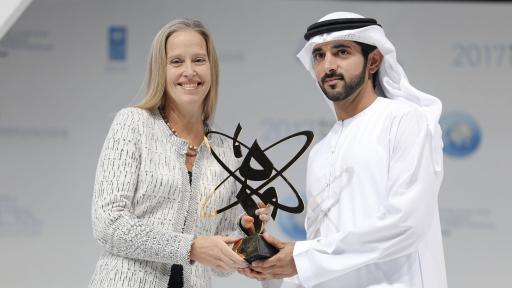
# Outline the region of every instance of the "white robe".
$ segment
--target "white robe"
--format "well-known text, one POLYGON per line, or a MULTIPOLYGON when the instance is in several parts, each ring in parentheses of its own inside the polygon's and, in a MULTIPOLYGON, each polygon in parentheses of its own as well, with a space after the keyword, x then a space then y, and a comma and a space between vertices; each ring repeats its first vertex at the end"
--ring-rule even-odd
POLYGON ((447 287, 442 241, 438 209, 438 193, 443 174, 442 167, 433 163, 442 163, 440 147, 433 147, 427 118, 417 107, 404 102, 379 97, 367 108, 352 118, 337 122, 325 138, 320 141, 312 150, 309 157, 307 171, 307 208, 306 227, 308 240, 296 242, 293 255, 299 275, 285 280, 282 287, 336 287, 351 288, 372 287, 443 288, 447 287))

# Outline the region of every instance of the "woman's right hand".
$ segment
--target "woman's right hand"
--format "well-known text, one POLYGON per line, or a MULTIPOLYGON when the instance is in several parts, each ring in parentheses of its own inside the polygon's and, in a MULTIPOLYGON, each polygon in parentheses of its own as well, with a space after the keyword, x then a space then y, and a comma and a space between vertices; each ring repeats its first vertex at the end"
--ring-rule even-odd
POLYGON ((190 259, 224 272, 228 272, 235 271, 240 268, 244 268, 248 267, 248 263, 246 262, 227 245, 231 244, 242 238, 238 237, 217 236, 199 236, 193 240, 190 255, 190 259))

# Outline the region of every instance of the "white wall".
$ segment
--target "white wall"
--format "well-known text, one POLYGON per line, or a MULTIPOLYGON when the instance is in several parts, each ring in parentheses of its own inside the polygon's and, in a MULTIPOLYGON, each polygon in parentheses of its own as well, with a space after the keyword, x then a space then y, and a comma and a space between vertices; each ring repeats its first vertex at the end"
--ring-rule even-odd
MULTIPOLYGON (((475 132, 463 117, 448 113, 455 112, 470 116, 480 128, 480 143, 477 149, 464 157, 445 156, 445 178, 440 199, 447 267, 450 287, 506 287, 512 253, 507 244, 512 242, 510 202, 512 198, 507 180, 509 176, 507 165, 512 160, 509 110, 512 102, 508 88, 512 69, 512 42, 508 28, 511 24, 512 5, 503 4, 388 3, 317 1, 171 1, 167 0, 139 1, 89 1, 39 0, 31 5, 0 43, 0 260, 0 287, 85 287, 88 282, 101 249, 91 235, 90 208, 96 162, 105 136, 115 111, 140 101, 147 53, 154 34, 169 20, 180 17, 201 19, 212 33, 221 59, 221 95, 216 122, 220 130, 231 134, 239 121, 244 127, 242 139, 250 142, 257 137, 264 146, 298 130, 312 129, 318 139, 327 132, 334 120, 314 82, 295 57, 304 42, 302 36, 307 26, 330 11, 351 11, 379 19, 398 51, 398 56, 414 86, 441 98, 444 104, 446 132, 455 125, 453 152, 475 143, 475 132), (125 60, 110 60, 108 31, 112 26, 125 28, 126 45, 113 46, 127 53, 125 60)), ((214 287, 259 287, 259 283, 235 275, 226 279, 214 279, 214 287)), ((305 156, 285 174, 299 190, 304 190, 305 156)), ((281 238, 293 237, 281 230, 281 225, 300 225, 304 215, 291 217, 280 211, 280 222, 270 229, 281 238)), ((280 195, 283 199, 292 193, 283 188, 280 195)))

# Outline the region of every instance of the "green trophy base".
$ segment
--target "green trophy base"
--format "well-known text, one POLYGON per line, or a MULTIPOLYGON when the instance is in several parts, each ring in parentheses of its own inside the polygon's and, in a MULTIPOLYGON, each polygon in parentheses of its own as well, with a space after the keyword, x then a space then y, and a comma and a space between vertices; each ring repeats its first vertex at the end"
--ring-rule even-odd
POLYGON ((269 258, 278 253, 277 249, 264 240, 263 236, 260 234, 247 237, 240 240, 234 244, 233 249, 236 253, 240 255, 244 260, 250 264, 254 261, 261 260, 269 258))

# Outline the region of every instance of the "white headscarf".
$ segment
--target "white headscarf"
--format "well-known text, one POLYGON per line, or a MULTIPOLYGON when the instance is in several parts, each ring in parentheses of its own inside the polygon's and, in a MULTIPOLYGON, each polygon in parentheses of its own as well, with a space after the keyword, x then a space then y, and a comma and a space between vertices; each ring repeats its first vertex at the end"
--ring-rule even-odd
MULTIPOLYGON (((378 78, 376 85, 378 94, 383 95, 391 99, 402 101, 418 106, 424 113, 427 117, 435 148, 442 148, 441 131, 438 123, 442 108, 441 101, 435 97, 418 90, 410 84, 402 67, 397 61, 395 48, 386 36, 383 29, 377 25, 373 25, 362 28, 351 30, 340 31, 318 35, 311 38, 297 56, 316 81, 313 64, 312 51, 315 45, 334 40, 344 40, 355 41, 369 44, 377 47, 384 57, 378 73, 378 78)), ((349 12, 335 12, 322 17, 318 22, 334 19, 351 18, 365 18, 364 16, 349 12)), ((331 101, 329 102, 329 107, 335 111, 331 101)))

